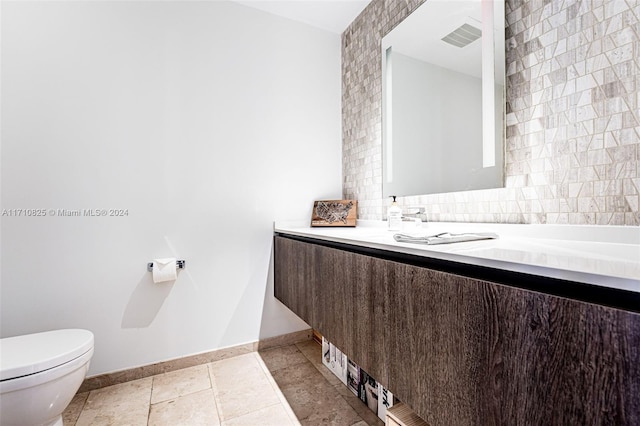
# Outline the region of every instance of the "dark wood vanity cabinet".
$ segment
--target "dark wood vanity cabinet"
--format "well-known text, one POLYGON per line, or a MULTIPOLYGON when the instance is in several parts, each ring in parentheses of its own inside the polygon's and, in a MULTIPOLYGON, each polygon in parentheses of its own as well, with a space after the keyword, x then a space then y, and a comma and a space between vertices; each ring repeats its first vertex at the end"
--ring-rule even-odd
POLYGON ((363 369, 383 383, 387 383, 387 351, 385 343, 386 299, 385 264, 374 258, 279 237, 275 238, 275 297, 282 302, 311 326, 318 330, 339 348, 357 362, 363 369))
POLYGON ((310 325, 318 330, 431 425, 640 425, 640 314, 537 292, 361 253, 281 236, 275 236, 275 296, 310 325))

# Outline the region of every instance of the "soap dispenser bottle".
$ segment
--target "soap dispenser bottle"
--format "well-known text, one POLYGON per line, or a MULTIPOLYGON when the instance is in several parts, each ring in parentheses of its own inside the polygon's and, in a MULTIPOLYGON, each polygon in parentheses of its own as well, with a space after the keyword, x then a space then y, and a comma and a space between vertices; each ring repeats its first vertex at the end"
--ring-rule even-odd
POLYGON ((397 205, 396 200, 396 195, 390 197, 394 199, 393 200, 391 205, 388 209, 387 215, 388 227, 389 231, 400 231, 402 224, 402 212, 401 208, 397 205))

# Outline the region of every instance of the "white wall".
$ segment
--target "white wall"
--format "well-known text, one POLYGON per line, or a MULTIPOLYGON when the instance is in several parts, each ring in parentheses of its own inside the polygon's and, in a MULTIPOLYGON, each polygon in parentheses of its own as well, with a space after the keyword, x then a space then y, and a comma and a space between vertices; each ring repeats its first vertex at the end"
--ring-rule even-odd
POLYGON ((128 209, 127 217, 2 217, 1 336, 76 326, 94 331, 96 349, 89 376, 252 341, 305 328, 304 324, 272 297, 272 221, 308 218, 313 199, 341 197, 340 86, 340 36, 229 2, 2 2, 2 209, 128 209), (174 284, 153 284, 145 264, 153 258, 173 256, 187 260, 187 266, 174 284))

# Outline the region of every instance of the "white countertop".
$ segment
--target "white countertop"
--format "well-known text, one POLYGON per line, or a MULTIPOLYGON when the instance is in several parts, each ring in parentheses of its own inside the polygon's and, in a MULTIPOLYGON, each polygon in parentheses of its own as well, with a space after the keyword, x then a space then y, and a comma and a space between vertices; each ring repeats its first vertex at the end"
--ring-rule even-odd
POLYGON ((424 223, 420 228, 407 221, 402 231, 389 231, 385 221, 358 221, 357 227, 310 227, 308 223, 276 223, 274 227, 275 232, 353 245, 506 270, 624 290, 640 293, 640 227, 624 226, 568 225, 525 225, 474 223, 452 223, 438 222, 424 223), (397 232, 415 235, 432 235, 444 232, 458 233, 471 232, 494 232, 500 235, 498 239, 435 245, 396 242, 392 236, 397 232))

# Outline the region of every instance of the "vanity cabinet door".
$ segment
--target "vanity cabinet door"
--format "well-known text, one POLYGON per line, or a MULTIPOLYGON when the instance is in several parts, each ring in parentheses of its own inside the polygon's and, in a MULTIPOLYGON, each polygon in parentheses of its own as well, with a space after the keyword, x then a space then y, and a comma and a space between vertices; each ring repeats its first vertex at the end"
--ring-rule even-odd
POLYGON ((318 302, 313 291, 315 287, 316 275, 314 252, 315 246, 280 237, 275 237, 274 250, 274 296, 312 327, 316 320, 314 313, 318 302))
POLYGON ((383 384, 387 385, 387 354, 385 325, 386 315, 387 274, 389 270, 386 261, 344 251, 275 236, 275 296, 283 303, 345 353, 358 365, 383 384))
MULTIPOLYGON (((392 277, 393 269, 388 267, 389 262, 363 255, 349 253, 347 259, 348 264, 343 266, 350 268, 342 271, 345 280, 344 285, 347 304, 347 335, 344 345, 346 354, 371 376, 386 387, 388 383, 388 373, 387 369, 389 364, 387 338, 387 290, 389 281, 392 277)), ((325 248, 325 250, 340 251, 325 248)))
POLYGON ((389 288, 390 390, 411 407, 431 425, 551 425, 640 424, 640 316, 632 313, 403 264, 395 264, 395 277, 389 288))
POLYGON ((399 399, 408 405, 429 424, 436 425, 450 424, 463 425, 473 424, 473 419, 479 419, 478 399, 483 391, 481 377, 485 373, 475 366, 479 359, 477 353, 489 342, 481 336, 482 314, 477 305, 483 303, 481 293, 471 286, 471 280, 422 268, 395 264, 396 277, 389 290, 389 336, 391 364, 389 368, 390 381, 389 388, 399 399))

